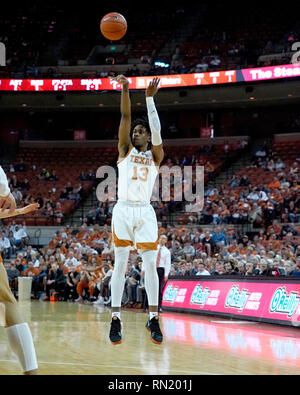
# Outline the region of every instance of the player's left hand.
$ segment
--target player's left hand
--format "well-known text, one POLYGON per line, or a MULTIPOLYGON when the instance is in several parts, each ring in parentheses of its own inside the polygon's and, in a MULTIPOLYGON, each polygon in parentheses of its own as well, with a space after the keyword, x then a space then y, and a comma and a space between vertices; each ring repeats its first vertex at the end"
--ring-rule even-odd
POLYGON ((161 80, 157 77, 155 77, 150 83, 146 90, 146 97, 153 97, 157 92, 159 88, 158 88, 160 81, 161 80))
POLYGON ((9 209, 9 213, 12 213, 16 208, 16 204, 14 196, 11 194, 13 193, 9 193, 6 197, 0 197, 0 210, 4 210, 9 209))

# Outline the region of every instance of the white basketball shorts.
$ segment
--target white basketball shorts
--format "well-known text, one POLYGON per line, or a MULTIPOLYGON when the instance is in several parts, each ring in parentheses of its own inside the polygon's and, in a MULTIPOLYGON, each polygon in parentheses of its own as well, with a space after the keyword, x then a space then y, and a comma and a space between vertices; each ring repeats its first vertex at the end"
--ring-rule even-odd
POLYGON ((112 236, 114 247, 123 247, 130 246, 134 249, 139 250, 157 250, 158 242, 158 228, 156 214, 150 203, 130 202, 118 200, 113 209, 112 216, 112 236))

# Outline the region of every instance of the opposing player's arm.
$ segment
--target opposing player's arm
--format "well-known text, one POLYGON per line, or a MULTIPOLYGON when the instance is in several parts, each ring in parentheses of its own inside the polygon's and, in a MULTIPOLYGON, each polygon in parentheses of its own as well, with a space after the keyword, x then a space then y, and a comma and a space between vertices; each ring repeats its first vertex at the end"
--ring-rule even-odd
POLYGON ((118 75, 117 77, 113 77, 112 80, 116 81, 122 85, 121 104, 121 118, 118 135, 118 144, 119 160, 126 155, 131 145, 130 133, 131 127, 131 104, 129 92, 129 82, 124 75, 118 75))
POLYGON ((154 101, 154 97, 158 90, 158 86, 160 81, 160 79, 156 77, 150 83, 146 91, 146 103, 149 123, 151 131, 152 152, 155 160, 155 164, 159 166, 163 159, 164 155, 163 146, 161 136, 161 126, 159 118, 154 101))
POLYGON ((11 193, 9 187, 7 177, 0 165, 0 218, 6 218, 13 217, 19 215, 23 215, 29 213, 38 209, 39 205, 40 204, 36 203, 20 208, 16 208, 16 204, 14 196, 11 193))

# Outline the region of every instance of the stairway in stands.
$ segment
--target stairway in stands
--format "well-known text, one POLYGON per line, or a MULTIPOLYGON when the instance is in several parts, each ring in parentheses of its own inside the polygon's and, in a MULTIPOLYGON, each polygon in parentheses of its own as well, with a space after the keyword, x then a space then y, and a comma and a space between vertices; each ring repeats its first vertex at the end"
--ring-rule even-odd
POLYGON ((213 181, 214 186, 216 187, 220 187, 230 179, 235 174, 241 169, 249 165, 251 161, 252 155, 252 151, 248 148, 241 157, 240 155, 237 160, 232 163, 230 167, 225 168, 213 181))
POLYGON ((81 225, 82 223, 82 219, 87 215, 89 211, 97 206, 98 202, 96 195, 96 190, 93 188, 89 195, 80 207, 77 208, 66 220, 64 224, 65 225, 69 224, 71 226, 77 225, 81 225))

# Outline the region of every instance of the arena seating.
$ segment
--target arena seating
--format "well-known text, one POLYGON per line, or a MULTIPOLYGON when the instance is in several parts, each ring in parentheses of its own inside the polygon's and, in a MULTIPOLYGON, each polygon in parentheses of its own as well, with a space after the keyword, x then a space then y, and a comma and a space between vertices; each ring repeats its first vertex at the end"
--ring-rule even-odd
MULTIPOLYGON (((36 199, 39 195, 46 198, 49 196, 49 190, 55 187, 56 192, 51 194, 51 200, 53 203, 60 202, 62 211, 65 217, 80 203, 73 200, 62 200, 59 197, 63 189, 69 181, 74 188, 81 184, 84 191, 85 197, 91 190, 93 185, 93 181, 82 181, 78 179, 82 172, 87 173, 90 169, 95 174, 98 167, 104 164, 109 164, 116 153, 114 149, 109 147, 104 149, 94 148, 75 148, 71 149, 67 148, 25 148, 21 149, 14 163, 18 163, 22 160, 27 166, 28 171, 22 172, 16 172, 19 183, 27 178, 29 182, 30 186, 28 193, 36 199), (53 181, 37 180, 37 176, 44 168, 50 171, 55 170, 58 177, 58 181, 53 181), (36 169, 32 170, 32 165, 36 165, 36 169)), ((15 219, 21 223, 25 220, 27 225, 53 225, 53 219, 46 216, 41 216, 41 212, 37 211, 32 215, 28 215, 21 217, 15 219)))
MULTIPOLYGON (((88 60, 86 72, 91 72, 88 68, 89 64, 106 64, 106 58, 114 58, 114 64, 139 64, 142 57, 152 58, 152 62, 160 57, 160 51, 176 37, 180 47, 179 61, 165 71, 171 74, 194 72, 197 64, 203 62, 208 63, 208 70, 232 69, 244 66, 253 67, 257 66, 259 56, 269 52, 269 48, 281 41, 284 48, 288 43, 286 39, 297 17, 281 7, 280 14, 275 6, 272 10, 266 7, 262 10, 256 9, 254 5, 249 4, 251 12, 236 9, 234 14, 224 20, 223 15, 226 4, 211 4, 203 2, 191 10, 180 2, 174 1, 170 10, 169 3, 151 4, 145 5, 145 11, 142 16, 137 8, 128 4, 125 10, 121 3, 114 6, 127 17, 128 31, 124 38, 117 42, 126 46, 125 52, 106 54, 101 58, 89 59, 93 46, 115 44, 103 38, 99 30, 99 24, 104 8, 94 10, 92 16, 89 8, 81 7, 80 12, 74 7, 43 3, 33 7, 20 6, 17 16, 13 7, 7 5, 0 15, 0 38, 7 46, 8 67, 1 69, 1 77, 7 77, 17 72, 23 72, 33 78, 41 76, 37 66, 48 66, 55 69, 59 61, 67 61, 67 65, 76 65, 79 60, 88 60), (199 17, 199 23, 194 29, 189 37, 182 36, 184 29, 181 33, 179 27, 189 25, 189 18, 199 17), (215 67, 209 64, 216 54, 221 63, 215 67), (287 17, 282 17, 286 11, 287 17)), ((150 74, 162 73, 162 70, 152 67, 150 74)), ((81 73, 68 73, 68 77, 82 77, 81 73)), ((163 59, 172 64, 172 53, 169 59, 163 59)))
MULTIPOLYGON (((28 192, 21 192, 25 195, 29 194, 35 200, 40 197, 47 201, 51 201, 53 208, 59 201, 64 219, 82 203, 82 198, 80 201, 60 199, 61 192, 69 182, 75 189, 80 183, 84 191, 84 198, 91 193, 96 193, 93 189, 93 181, 81 181, 79 178, 80 174, 89 172, 90 170, 95 174, 99 166, 104 165, 110 165, 115 166, 118 154, 116 145, 115 147, 58 148, 21 148, 17 156, 14 161, 14 165, 24 161, 27 167, 26 171, 11 173, 16 175, 18 182, 22 182, 26 178, 29 182, 30 188, 28 192), (50 172, 54 171, 59 179, 56 181, 37 180, 37 178, 43 168, 50 172), (55 192, 51 191, 55 187, 55 192)), ((165 158, 161 165, 167 164, 170 159, 173 165, 177 163, 182 165, 184 158, 194 158, 193 162, 188 164, 193 165, 193 170, 195 170, 195 165, 203 165, 208 170, 206 166, 209 161, 211 170, 205 172, 205 182, 219 174, 223 170, 227 160, 234 157, 239 154, 240 150, 239 142, 230 144, 229 154, 225 155, 223 149, 223 144, 216 144, 210 147, 199 143, 195 145, 188 145, 184 147, 184 154, 181 146, 165 146, 165 158)), ((22 223, 25 219, 26 225, 50 225, 63 222, 63 220, 57 220, 49 216, 45 210, 41 209, 33 214, 16 218, 16 222, 22 223)))

